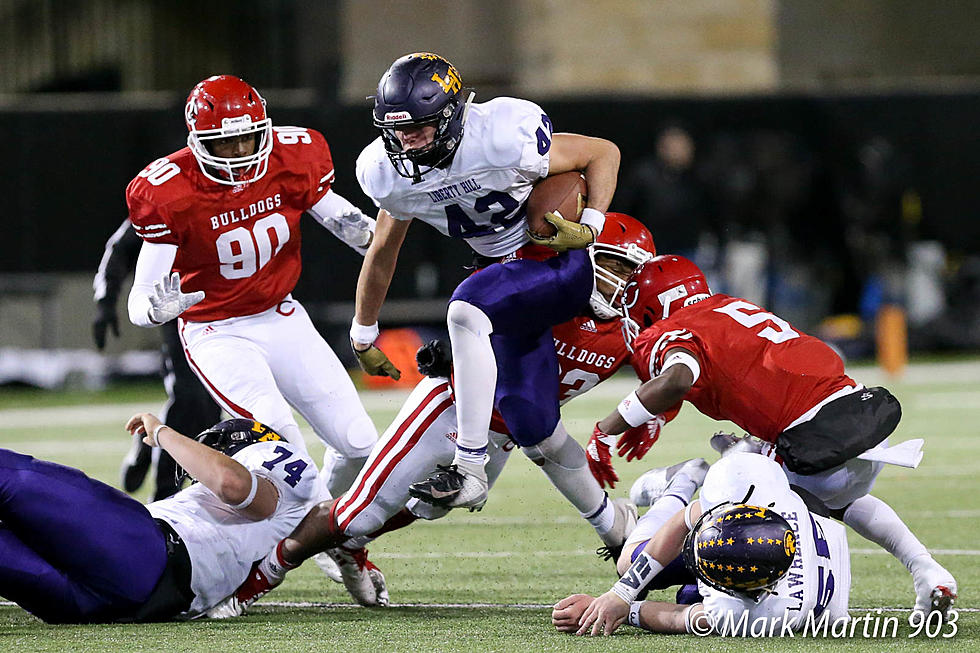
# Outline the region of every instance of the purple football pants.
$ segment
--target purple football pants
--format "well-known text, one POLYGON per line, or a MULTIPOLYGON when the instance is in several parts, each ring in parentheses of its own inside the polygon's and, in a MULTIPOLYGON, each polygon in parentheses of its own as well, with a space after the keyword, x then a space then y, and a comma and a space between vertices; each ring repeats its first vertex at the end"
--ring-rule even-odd
POLYGON ((144 506, 114 488, 92 479, 76 469, 40 460, 0 448, 0 595, 15 602, 28 611, 49 623, 112 621, 129 616, 148 598, 164 571, 167 559, 164 535, 144 506))
POLYGON ((551 327, 572 319, 587 307, 594 283, 591 261, 586 250, 577 250, 542 261, 523 259, 490 265, 464 280, 456 289, 451 299, 465 301, 481 309, 490 319, 494 329, 490 339, 495 355, 498 373, 494 404, 506 423, 513 439, 519 446, 533 446, 552 434, 559 420, 559 368, 551 327))

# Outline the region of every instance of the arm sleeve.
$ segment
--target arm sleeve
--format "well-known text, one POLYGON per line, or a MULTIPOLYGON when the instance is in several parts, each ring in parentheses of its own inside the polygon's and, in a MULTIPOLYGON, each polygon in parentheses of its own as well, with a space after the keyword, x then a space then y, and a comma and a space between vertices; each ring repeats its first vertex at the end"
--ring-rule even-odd
POLYGON ((130 320, 134 325, 142 327, 150 327, 159 326, 150 320, 148 313, 150 307, 149 297, 153 292, 153 284, 171 272, 177 252, 177 246, 173 245, 144 242, 137 259, 134 283, 128 298, 128 309, 130 320))
POLYGON ((124 279, 134 266, 139 253, 141 241, 127 217, 106 242, 105 251, 93 281, 94 297, 95 302, 106 301, 115 305, 124 279))
POLYGON ((375 228, 375 220, 367 216, 348 200, 332 190, 328 190, 326 194, 308 210, 313 218, 339 239, 363 256, 366 252, 375 228))

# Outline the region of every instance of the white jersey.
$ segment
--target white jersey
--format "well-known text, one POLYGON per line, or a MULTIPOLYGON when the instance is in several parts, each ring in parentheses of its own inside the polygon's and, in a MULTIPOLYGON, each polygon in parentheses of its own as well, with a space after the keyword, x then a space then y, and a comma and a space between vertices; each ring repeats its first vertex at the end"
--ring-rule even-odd
POLYGON ((251 520, 221 501, 207 488, 199 482, 167 499, 148 504, 147 508, 153 517, 167 521, 181 537, 187 549, 192 567, 191 585, 194 595, 189 611, 182 616, 191 617, 201 614, 230 595, 246 580, 253 562, 265 556, 279 541, 290 533, 307 513, 307 503, 315 496, 317 468, 307 454, 286 441, 269 441, 249 445, 231 457, 256 474, 271 481, 279 493, 279 502, 273 515, 262 521, 251 520))
POLYGON ((444 169, 433 169, 418 183, 399 175, 389 160, 380 137, 367 146, 356 160, 356 175, 363 191, 381 208, 400 220, 420 219, 446 235, 465 239, 478 254, 495 257, 510 254, 530 240, 526 234, 525 203, 535 182, 549 173, 552 132, 551 121, 539 106, 527 100, 502 97, 484 103, 471 105, 464 126, 463 137, 450 165, 444 169))
POLYGON ((849 555, 845 528, 835 521, 810 513, 801 498, 791 490, 778 464, 763 455, 742 453, 726 456, 709 470, 702 493, 702 507, 707 509, 724 501, 742 502, 749 491, 748 504, 770 506, 786 519, 794 530, 797 546, 794 559, 788 573, 774 588, 774 594, 766 596, 758 602, 730 595, 712 588, 699 581, 699 591, 704 598, 703 605, 717 633, 727 635, 780 634, 784 615, 792 624, 792 630, 803 630, 808 618, 821 619, 827 611, 830 622, 847 615, 850 581, 849 555), (722 474, 729 476, 721 483, 717 482, 722 474), (753 488, 752 481, 765 487, 753 488))

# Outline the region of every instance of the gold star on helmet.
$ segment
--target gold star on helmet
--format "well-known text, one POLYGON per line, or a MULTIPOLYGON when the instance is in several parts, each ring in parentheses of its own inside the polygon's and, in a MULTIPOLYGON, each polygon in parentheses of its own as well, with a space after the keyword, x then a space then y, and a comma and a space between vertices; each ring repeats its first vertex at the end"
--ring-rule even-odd
POLYGON ((738 572, 744 572, 745 568, 742 566, 738 566, 737 569, 738 572))
POLYGON ((725 577, 726 584, 732 584, 733 582, 733 581, 732 577, 728 576, 725 577))
POLYGON ((743 513, 736 513, 735 516, 736 519, 740 519, 744 517, 743 513))
POLYGON ((727 565, 727 571, 734 571, 734 567, 731 565, 727 565))
POLYGON ((733 516, 730 512, 725 518, 726 521, 730 520, 734 517, 733 516))
POLYGON ((728 538, 727 540, 727 544, 729 545, 733 545, 735 541, 733 538, 728 538))
POLYGON ((775 544, 776 542, 776 540, 775 540, 770 537, 771 538, 766 539, 766 544, 775 544))
POLYGON ((753 565, 754 566, 749 567, 749 570, 750 572, 754 572, 758 570, 758 567, 753 565))
POLYGON ((751 537, 747 538, 747 543, 749 544, 753 544, 755 541, 755 539, 751 537))

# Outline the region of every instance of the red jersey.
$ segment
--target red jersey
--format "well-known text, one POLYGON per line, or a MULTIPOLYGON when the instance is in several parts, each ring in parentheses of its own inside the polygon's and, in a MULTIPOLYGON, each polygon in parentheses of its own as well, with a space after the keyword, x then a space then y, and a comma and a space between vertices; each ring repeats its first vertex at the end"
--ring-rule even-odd
POLYGON ((796 329, 786 321, 742 299, 718 294, 677 311, 642 332, 635 342, 635 365, 644 381, 660 373, 668 350, 680 347, 695 355, 700 365, 700 376, 684 398, 712 419, 732 421, 752 435, 772 443, 794 421, 837 390, 855 385, 854 381, 845 375, 843 362, 837 354, 823 342, 796 329))
POLYGON ((259 313, 278 304, 294 288, 301 271, 299 217, 323 197, 335 179, 330 150, 323 136, 315 130, 297 127, 274 127, 274 142, 266 174, 257 181, 236 186, 218 184, 205 177, 188 147, 153 162, 128 184, 126 194, 130 218, 138 234, 148 243, 174 244, 178 248, 172 271, 180 272, 182 292, 205 291, 205 299, 180 315, 188 321, 210 321, 259 313))

